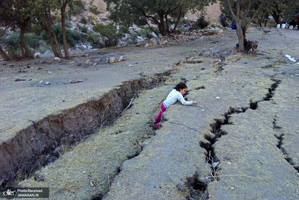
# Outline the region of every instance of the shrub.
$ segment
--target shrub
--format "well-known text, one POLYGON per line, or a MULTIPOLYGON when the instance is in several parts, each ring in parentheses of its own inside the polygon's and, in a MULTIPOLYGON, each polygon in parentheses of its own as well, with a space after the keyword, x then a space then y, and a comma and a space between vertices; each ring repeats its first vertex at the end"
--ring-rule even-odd
POLYGON ((91 33, 90 32, 87 36, 87 41, 91 44, 93 48, 99 48, 103 47, 101 39, 99 36, 91 33))
MULTIPOLYGON (((1 39, 4 43, 6 45, 6 49, 8 52, 9 56, 10 56, 13 58, 21 58, 22 55, 21 50, 20 34, 18 33, 14 33, 12 34, 7 36, 3 36, 1 39)), ((26 33, 28 34, 24 34, 25 41, 29 48, 35 48, 39 47, 39 39, 37 35, 26 33)))
POLYGON ((146 36, 147 38, 151 38, 154 36, 152 34, 153 30, 151 29, 152 28, 146 27, 142 29, 138 32, 138 35, 142 36, 146 36))
POLYGON ((117 33, 117 31, 115 27, 114 27, 112 23, 111 23, 107 25, 101 24, 96 24, 93 28, 94 31, 100 33, 103 38, 104 42, 106 47, 116 46, 116 45, 118 42, 118 40, 121 36, 121 34, 117 33))
POLYGON ((126 26, 120 26, 119 31, 119 33, 123 34, 128 33, 129 33, 129 28, 126 26))
POLYGON ((96 15, 100 13, 97 7, 93 4, 94 2, 94 0, 91 0, 90 3, 89 11, 95 14, 96 15))
POLYGON ((75 0, 74 2, 73 0, 73 5, 71 10, 70 8, 70 14, 75 15, 77 15, 83 12, 84 12, 85 8, 83 2, 80 0, 75 0))
POLYGON ((87 19, 83 16, 80 20, 81 23, 83 24, 87 24, 88 23, 87 19))
POLYGON ((137 44, 137 35, 135 34, 133 35, 131 35, 128 40, 128 44, 137 44))
POLYGON ((201 16, 196 22, 195 24, 196 28, 200 28, 201 29, 206 28, 209 24, 209 22, 205 20, 205 17, 203 16, 201 16))
POLYGON ((219 20, 223 27, 228 27, 229 25, 227 22, 227 17, 225 15, 221 14, 219 17, 219 20))
POLYGON ((5 30, 1 29, 0 30, 0 37, 4 36, 6 32, 5 30))
MULTIPOLYGON (((70 29, 66 29, 67 40, 67 44, 71 47, 73 47, 79 42, 86 41, 87 37, 87 35, 70 29)), ((56 35, 58 41, 61 45, 63 44, 62 29, 60 24, 56 24, 52 26, 52 27, 56 35)), ((47 35, 45 31, 43 31, 42 34, 42 38, 48 42, 49 42, 47 35)))
POLYGON ((79 30, 84 33, 87 33, 88 31, 88 27, 84 26, 82 26, 78 25, 79 30))
POLYGON ((96 20, 93 16, 89 16, 88 18, 88 22, 92 24, 93 25, 95 25, 96 20))

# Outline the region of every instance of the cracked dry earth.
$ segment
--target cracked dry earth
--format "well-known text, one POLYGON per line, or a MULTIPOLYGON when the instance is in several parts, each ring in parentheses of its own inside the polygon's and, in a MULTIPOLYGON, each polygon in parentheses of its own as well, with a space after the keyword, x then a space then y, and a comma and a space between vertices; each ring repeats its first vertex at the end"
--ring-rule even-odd
MULTIPOLYGON (((299 119, 299 66, 289 61, 284 55, 289 54, 295 57, 298 47, 294 46, 294 41, 298 41, 298 31, 271 29, 267 36, 262 30, 250 29, 248 33, 249 39, 259 41, 258 53, 252 54, 238 54, 226 55, 236 41, 235 32, 227 31, 220 35, 207 37, 180 46, 151 49, 144 49, 140 54, 138 62, 141 67, 133 70, 131 74, 143 72, 141 76, 132 77, 115 89, 110 85, 104 93, 89 101, 67 109, 60 115, 51 115, 45 120, 34 119, 34 132, 38 135, 61 133, 57 130, 63 129, 60 138, 54 139, 59 147, 53 148, 60 153, 56 160, 31 173, 26 179, 18 182, 20 186, 50 187, 50 199, 105 199, 118 200, 147 199, 156 200, 207 199, 220 200, 243 199, 253 200, 262 199, 286 200, 299 198, 299 119), (179 103, 169 107, 163 115, 162 126, 159 130, 153 130, 153 119, 159 111, 161 103, 173 87, 180 81, 186 82, 189 92, 188 99, 200 101, 198 106, 183 106, 179 103), (213 47, 220 50, 221 58, 204 57, 202 51, 213 47), (66 143, 58 144, 61 138, 65 142, 65 134, 70 138, 80 138, 79 142, 67 147, 66 143), (94 129, 86 134, 85 130, 90 126, 94 129), (171 65, 165 61, 161 62, 165 58, 175 64, 171 65), (86 109, 92 114, 83 114, 86 109), (153 51, 158 53, 150 58, 153 51), (93 124, 91 118, 99 123, 93 124), (160 67, 154 67, 158 62, 160 67), (68 125, 73 126, 67 130, 68 125)), ((134 62, 136 52, 130 52, 127 56, 134 62)), ((44 156, 50 156, 54 154, 49 150, 44 156)), ((84 88, 84 81, 81 87, 78 82, 79 91, 84 88)), ((118 70, 132 70, 123 66, 118 70)), ((97 83, 96 79, 92 79, 92 83, 97 83)))

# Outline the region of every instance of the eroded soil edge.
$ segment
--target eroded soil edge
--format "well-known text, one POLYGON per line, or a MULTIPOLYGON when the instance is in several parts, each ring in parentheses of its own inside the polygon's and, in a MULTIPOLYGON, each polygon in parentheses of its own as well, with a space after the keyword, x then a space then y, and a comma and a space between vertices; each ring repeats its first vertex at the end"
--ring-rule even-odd
POLYGON ((97 100, 90 100, 71 109, 62 111, 58 114, 49 116, 37 122, 31 121, 32 125, 17 133, 15 137, 3 142, 0 146, 0 150, 1 156, 5 162, 1 163, 0 180, 2 179, 2 186, 4 186, 10 181, 16 178, 22 179, 31 174, 37 169, 50 163, 59 158, 67 146, 79 143, 89 135, 94 133, 102 127, 107 125, 120 115, 124 109, 128 106, 131 100, 140 90, 152 88, 165 81, 165 77, 170 75, 171 70, 149 77, 145 76, 139 79, 125 82, 121 85, 106 94, 101 98, 97 100))

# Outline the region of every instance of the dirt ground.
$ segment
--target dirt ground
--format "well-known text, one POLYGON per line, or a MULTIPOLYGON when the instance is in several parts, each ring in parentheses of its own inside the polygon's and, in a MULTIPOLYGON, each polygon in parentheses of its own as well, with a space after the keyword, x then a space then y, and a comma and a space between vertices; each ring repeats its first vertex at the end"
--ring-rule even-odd
MULTIPOLYGON (((105 49, 73 56, 71 60, 54 61, 52 57, 18 62, 1 62, 0 88, 1 94, 0 100, 1 104, 0 113, 1 169, 8 165, 15 167, 21 158, 42 149, 47 143, 38 140, 56 141, 56 134, 67 135, 68 141, 75 142, 73 146, 67 147, 66 143, 54 149, 59 153, 59 158, 36 171, 32 170, 28 178, 17 183, 25 187, 49 187, 51 199, 123 199, 295 199, 299 198, 299 159, 298 150, 299 135, 297 122, 299 110, 299 65, 289 60, 285 55, 290 55, 299 61, 297 44, 299 39, 298 30, 268 29, 249 28, 248 39, 259 41, 258 51, 250 54, 241 54, 237 53, 227 56, 237 42, 235 31, 227 30, 220 34, 212 36, 206 36, 185 44, 150 48, 138 47, 114 49, 105 49), (200 106, 182 106, 178 103, 166 111, 161 129, 153 130, 153 119, 160 109, 160 105, 174 85, 181 81, 186 81, 189 91, 189 99, 199 101, 200 106), (112 56, 124 56, 125 61, 110 65, 101 62, 112 56), (38 147, 25 150, 22 147, 34 144, 38 147), (106 126, 104 121, 109 114, 110 124, 106 126), (125 110, 114 122, 110 120, 125 110), (217 57, 207 57, 202 55, 226 55, 217 57)), ((46 160, 54 155, 49 151, 41 160, 46 160)), ((1 177, 12 172, 8 170, 1 177)), ((40 161, 41 166, 46 161, 40 161)))

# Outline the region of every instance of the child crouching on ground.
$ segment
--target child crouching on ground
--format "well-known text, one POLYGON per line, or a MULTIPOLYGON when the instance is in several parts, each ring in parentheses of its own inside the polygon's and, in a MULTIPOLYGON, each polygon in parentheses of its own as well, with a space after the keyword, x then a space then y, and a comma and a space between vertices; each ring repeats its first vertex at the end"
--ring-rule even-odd
POLYGON ((161 110, 158 115, 155 119, 156 124, 157 123, 155 127, 158 129, 160 128, 160 122, 162 114, 169 106, 175 104, 175 103, 178 99, 183 105, 192 105, 192 104, 196 105, 199 103, 196 101, 188 101, 186 96, 184 99, 183 95, 187 92, 187 88, 186 84, 182 83, 177 84, 174 88, 168 95, 161 105, 161 110))

